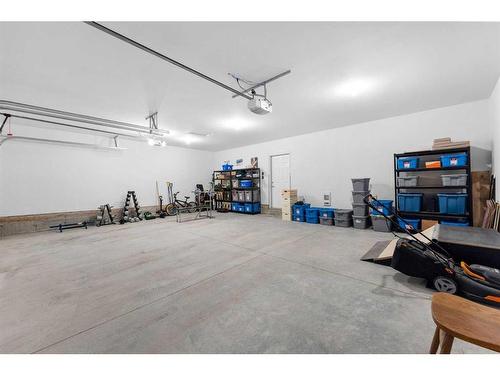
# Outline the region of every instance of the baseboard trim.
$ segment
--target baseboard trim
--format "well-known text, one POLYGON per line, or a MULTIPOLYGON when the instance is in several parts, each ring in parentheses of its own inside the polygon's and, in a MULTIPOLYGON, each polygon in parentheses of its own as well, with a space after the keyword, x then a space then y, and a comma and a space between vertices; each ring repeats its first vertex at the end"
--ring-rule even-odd
MULTIPOLYGON (((72 223, 85 221, 89 223, 95 223, 97 214, 97 210, 92 210, 72 211, 52 213, 35 214, 8 216, 4 216, 0 217, 0 238, 11 235, 27 233, 42 232, 52 230, 50 226, 62 223, 72 223)), ((117 222, 122 215, 123 208, 112 208, 112 214, 117 222)), ((143 206, 142 211, 156 212, 159 206, 143 206)), ((133 207, 130 212, 134 212, 133 207)))

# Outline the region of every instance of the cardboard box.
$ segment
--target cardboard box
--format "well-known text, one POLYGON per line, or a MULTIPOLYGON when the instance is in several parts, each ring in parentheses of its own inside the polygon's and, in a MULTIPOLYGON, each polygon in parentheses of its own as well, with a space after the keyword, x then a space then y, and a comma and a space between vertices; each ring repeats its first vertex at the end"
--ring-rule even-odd
MULTIPOLYGON (((282 190, 281 194, 282 200, 282 213, 285 214, 285 213, 290 215, 291 217, 292 210, 292 206, 298 201, 297 190, 293 189, 284 189, 286 190, 282 190)), ((287 218, 283 220, 289 220, 287 216, 287 218)))
POLYGON ((297 190, 295 189, 284 189, 283 191, 282 189, 281 196, 284 198, 295 197, 293 196, 297 197, 297 190))
POLYGON ((297 202, 298 201, 298 197, 296 196, 294 197, 283 197, 282 200, 282 206, 291 206, 297 202))
POLYGON ((422 230, 426 230, 426 229, 430 228, 435 225, 439 223, 437 222, 439 221, 433 220, 422 219, 421 224, 421 226, 422 230))
POLYGON ((282 220, 285 221, 291 221, 292 219, 292 213, 290 212, 286 212, 282 211, 282 220))

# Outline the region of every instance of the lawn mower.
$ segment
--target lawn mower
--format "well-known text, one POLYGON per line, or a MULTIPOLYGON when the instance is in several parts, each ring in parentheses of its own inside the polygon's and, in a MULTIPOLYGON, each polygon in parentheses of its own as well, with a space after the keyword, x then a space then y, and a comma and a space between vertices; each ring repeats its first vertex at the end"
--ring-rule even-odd
POLYGON ((438 291, 453 294, 459 294, 468 299, 493 306, 500 307, 500 269, 475 264, 469 265, 462 261, 458 264, 446 250, 435 240, 429 238, 422 232, 415 231, 411 225, 393 211, 391 217, 384 212, 382 203, 369 194, 363 200, 368 206, 404 232, 412 238, 403 238, 394 232, 392 233, 399 239, 395 248, 391 263, 391 267, 409 276, 427 279, 427 287, 432 287, 438 291))

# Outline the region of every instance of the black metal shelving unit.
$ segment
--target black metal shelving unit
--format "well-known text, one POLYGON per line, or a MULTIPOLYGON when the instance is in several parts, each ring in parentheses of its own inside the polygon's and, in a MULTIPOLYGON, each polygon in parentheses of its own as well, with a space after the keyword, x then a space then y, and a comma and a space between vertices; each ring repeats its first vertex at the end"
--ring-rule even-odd
POLYGON ((435 220, 467 220, 471 226, 473 222, 471 160, 470 147, 459 148, 413 152, 394 154, 394 174, 395 208, 398 215, 404 218, 415 218, 435 220), (467 193, 467 212, 463 215, 442 214, 437 211, 437 193, 443 192, 456 192, 467 193), (399 210, 398 193, 404 193, 407 192, 420 192, 424 195, 422 211, 417 212, 405 212, 399 210), (434 160, 442 155, 452 154, 465 153, 467 156, 467 164, 463 166, 459 166, 434 168, 425 168, 425 162, 434 160), (466 185, 454 186, 441 186, 436 183, 441 180, 441 176, 450 171, 461 171, 467 174, 466 185), (409 176, 420 175, 436 182, 435 184, 423 184, 419 186, 410 187, 398 186, 398 177, 409 176), (398 159, 406 157, 419 157, 419 164, 417 168, 409 169, 398 169, 398 159))
MULTIPOLYGON (((243 169, 226 170, 218 170, 213 172, 213 179, 215 195, 215 209, 219 212, 239 212, 237 211, 232 211, 232 204, 235 203, 260 203, 260 198, 261 174, 259 168, 241 168, 243 169), (252 181, 252 187, 240 187, 240 180, 248 180, 252 181), (243 192, 244 199, 240 199, 239 192, 243 192), (247 199, 249 195, 250 199, 247 199)), ((261 212, 261 209, 257 212, 241 212, 239 213, 252 214, 257 214, 261 212)))

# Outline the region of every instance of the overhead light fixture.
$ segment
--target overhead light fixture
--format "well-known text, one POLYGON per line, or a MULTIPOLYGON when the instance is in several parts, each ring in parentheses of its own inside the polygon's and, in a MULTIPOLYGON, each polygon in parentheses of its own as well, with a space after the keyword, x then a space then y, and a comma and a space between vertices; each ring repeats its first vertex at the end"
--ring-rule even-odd
POLYGON ((189 133, 185 133, 180 139, 186 144, 189 145, 192 143, 194 143, 201 142, 203 138, 204 138, 210 135, 210 134, 199 133, 193 132, 187 132, 189 133))
POLYGON ((254 126, 254 123, 245 118, 241 117, 233 117, 223 120, 221 123, 222 127, 229 130, 237 131, 241 131, 250 128, 254 126))
POLYGON ((192 135, 200 137, 207 137, 213 134, 211 133, 204 133, 196 132, 190 131, 192 132, 187 132, 186 134, 192 135))
POLYGON ((182 139, 186 145, 190 145, 193 141, 195 139, 191 136, 187 135, 182 138, 182 139))
POLYGON ((339 85, 334 88, 334 92, 336 96, 345 97, 356 97, 371 90, 374 86, 373 80, 360 78, 356 78, 345 81, 339 85))

